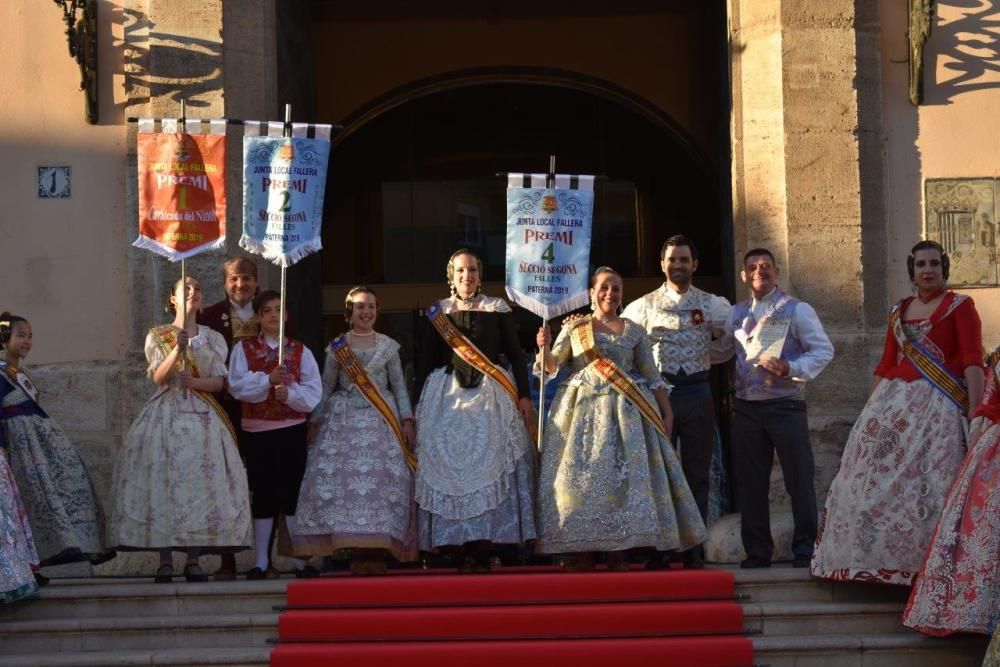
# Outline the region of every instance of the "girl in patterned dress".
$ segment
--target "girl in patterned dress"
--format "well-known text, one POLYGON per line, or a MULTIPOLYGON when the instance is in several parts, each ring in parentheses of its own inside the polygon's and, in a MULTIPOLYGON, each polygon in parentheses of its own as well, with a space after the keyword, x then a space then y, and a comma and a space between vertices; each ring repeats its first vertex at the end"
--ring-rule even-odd
MULTIPOLYGON (((7 450, 2 430, 0 433, 0 600, 7 603, 32 595, 38 588, 33 572, 39 562, 31 531, 17 487, 7 459, 7 450)), ((30 330, 23 319, 19 318, 18 334, 13 336, 12 316, 5 311, 0 317, 0 349, 6 349, 9 356, 11 347, 23 357, 30 348, 30 330)), ((9 370, 4 359, 2 369, 5 373, 9 370)))
MULTIPOLYGON (((100 563, 114 556, 114 552, 103 547, 104 517, 90 478, 81 457, 60 426, 48 416, 39 403, 40 393, 21 364, 32 348, 32 331, 27 319, 5 312, 0 318, 0 337, 4 338, 5 361, 0 362, 0 448, 5 451, 21 497, 42 566, 81 561, 100 563)), ((48 581, 38 574, 41 583, 48 581)))
POLYGON ((159 552, 160 562, 154 581, 167 584, 173 579, 172 549, 188 554, 183 576, 190 582, 204 582, 208 578, 196 560, 202 551, 224 552, 242 550, 250 544, 250 507, 246 473, 238 452, 231 422, 210 393, 220 391, 227 372, 225 362, 228 350, 222 335, 196 322, 195 316, 203 301, 199 282, 189 276, 184 284, 178 280, 168 302, 176 315, 173 323, 152 328, 144 341, 149 375, 157 389, 130 426, 114 470, 114 502, 111 525, 112 542, 121 550, 147 550, 159 552), (186 302, 186 312, 179 306, 186 302))
POLYGON ((416 516, 412 451, 416 438, 413 415, 399 356, 400 344, 373 329, 378 315, 377 297, 371 289, 361 286, 349 290, 345 302, 345 318, 351 329, 328 347, 323 376, 323 397, 310 419, 309 452, 298 504, 297 535, 293 538, 296 554, 331 555, 342 549, 350 549, 352 573, 360 575, 383 574, 386 567, 385 558, 388 554, 399 561, 411 561, 417 557, 416 516), (377 397, 358 385, 366 379, 377 389, 377 397), (397 436, 396 425, 404 440, 397 436))

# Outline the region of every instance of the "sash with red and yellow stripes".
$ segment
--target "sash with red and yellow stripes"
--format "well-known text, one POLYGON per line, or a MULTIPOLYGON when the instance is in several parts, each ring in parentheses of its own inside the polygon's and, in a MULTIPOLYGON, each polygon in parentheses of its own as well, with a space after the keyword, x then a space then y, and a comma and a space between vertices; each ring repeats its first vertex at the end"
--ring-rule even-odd
POLYGON ((969 398, 968 392, 961 382, 946 369, 940 365, 917 344, 908 337, 902 325, 903 302, 895 306, 890 317, 890 324, 898 345, 905 355, 909 359, 920 375, 959 407, 963 414, 967 414, 969 398))
POLYGON ((408 447, 397 416, 379 391, 378 387, 373 383, 364 367, 351 350, 345 337, 341 336, 330 342, 330 350, 342 369, 351 379, 364 397, 381 416, 396 436, 406 462, 412 471, 416 470, 417 460, 414 454, 408 447))
POLYGON ((627 373, 622 371, 613 361, 601 355, 596 346, 593 328, 593 322, 591 317, 586 317, 570 325, 574 327, 571 332, 572 339, 582 348, 585 357, 593 369, 636 407, 639 411, 664 438, 669 440, 669 436, 663 426, 663 421, 658 409, 650 403, 637 384, 627 373))
MULTIPOLYGON (((427 310, 426 314, 435 329, 447 344, 465 361, 485 376, 496 382, 510 397, 517 407, 519 398, 517 389, 510 377, 490 360, 481 350, 457 329, 441 308, 439 303, 436 303, 427 310)), ((533 424, 526 424, 533 442, 537 442, 537 427, 533 424)))
MULTIPOLYGON (((165 356, 174 350, 177 345, 176 328, 172 325, 163 325, 151 328, 151 333, 165 356)), ((234 443, 238 443, 236 432, 227 414, 215 398, 210 393, 198 390, 189 390, 194 392, 208 404, 221 419, 233 438, 234 443)), ((189 346, 185 353, 185 359, 193 377, 200 377, 200 375, 195 358, 189 346)))

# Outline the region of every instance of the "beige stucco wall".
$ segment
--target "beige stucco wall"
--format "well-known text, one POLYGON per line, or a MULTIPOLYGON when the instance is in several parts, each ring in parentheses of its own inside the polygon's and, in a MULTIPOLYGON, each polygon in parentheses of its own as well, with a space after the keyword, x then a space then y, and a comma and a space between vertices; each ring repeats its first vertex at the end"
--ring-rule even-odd
POLYGON ((78 64, 69 56, 61 12, 54 3, 35 0, 8 0, 0 4, 0 25, 3 29, 0 51, 3 73, 0 82, 0 192, 4 203, 0 212, 0 246, 4 255, 0 267, 0 307, 25 316, 33 324, 34 342, 30 363, 119 359, 125 353, 128 307, 125 280, 125 240, 122 235, 125 195, 125 134, 122 117, 120 6, 111 1, 99 1, 100 122, 97 126, 86 124, 78 64), (40 199, 36 196, 38 165, 69 165, 72 169, 71 199, 40 199))
MULTIPOLYGON (((910 247, 922 237, 925 179, 933 178, 1000 177, 1000 74, 987 69, 1000 66, 1000 60, 978 40, 996 39, 983 20, 997 13, 990 6, 961 8, 954 2, 936 2, 934 25, 924 53, 924 104, 917 108, 909 104, 906 29, 906 3, 882 0, 882 40, 883 102, 886 149, 889 235, 888 252, 890 298, 895 300, 911 294, 905 262, 910 247), (967 70, 973 74, 957 80, 962 70, 967 70)), ((1000 344, 1000 288, 977 288, 962 291, 974 298, 983 321, 984 344, 988 350, 1000 344)))
MULTIPOLYGON (((262 119, 274 115, 276 83, 272 0, 222 4, 222 0, 129 0, 100 2, 102 125, 85 124, 76 64, 68 57, 58 8, 33 0, 0 3, 0 56, 6 67, 0 82, 0 188, 5 204, 0 213, 0 306, 26 314, 34 323, 37 345, 31 357, 47 408, 68 428, 91 470, 100 494, 107 502, 113 461, 125 430, 149 392, 142 374, 141 343, 145 328, 164 319, 158 303, 176 267, 129 247, 135 224, 134 146, 124 122, 124 115, 173 115, 180 88, 207 104, 195 114, 262 119), (35 168, 40 164, 72 165, 74 197, 66 202, 36 199, 35 168), (179 81, 169 78, 187 58, 175 38, 191 38, 205 71, 179 81)), ((733 176, 736 255, 753 245, 771 245, 783 269, 783 286, 816 306, 839 352, 836 360, 809 389, 810 412, 820 494, 835 470, 847 433, 864 399, 864 377, 875 366, 887 303, 907 293, 905 252, 921 234, 923 178, 1000 175, 999 87, 960 91, 938 85, 948 74, 942 54, 952 48, 940 30, 928 45, 927 105, 915 110, 906 99, 906 57, 904 3, 886 0, 862 13, 854 0, 731 0, 733 59, 733 176)), ((319 103, 337 121, 377 93, 371 81, 351 81, 330 94, 351 95, 319 103)), ((573 67, 642 92, 641 76, 688 76, 657 65, 644 74, 600 71, 597 59, 573 67)), ((405 60, 386 70, 402 84, 450 68, 443 55, 432 51, 423 70, 405 60)), ((992 326, 1000 312, 1000 290, 971 290, 984 317, 987 344, 1000 342, 992 326)), ((324 43, 321 53, 349 64, 363 49, 360 31, 357 44, 324 43)), ((212 274, 221 259, 213 255, 191 263, 216 299, 220 292, 212 274)), ((238 192, 239 137, 230 131, 230 187, 238 192)), ((135 558, 112 561, 120 571, 142 570, 150 564, 135 558)), ((230 238, 238 236, 238 197, 230 198, 230 238)), ((772 487, 777 507, 787 502, 778 476, 772 487)), ((693 110, 672 109, 675 118, 693 120, 693 110)), ((954 8, 940 5, 943 17, 954 8)))
MULTIPOLYGON (((36 0, 10 0, 0 3, 0 58, 5 72, 0 79, 0 191, 5 205, 0 210, 0 307, 26 316, 33 324, 35 345, 27 365, 42 393, 42 405, 66 431, 83 458, 105 509, 110 505, 113 466, 127 428, 151 393, 141 350, 146 329, 167 319, 162 307, 166 287, 176 276, 179 266, 130 246, 137 232, 135 128, 126 124, 126 116, 177 116, 181 97, 187 100, 190 117, 271 118, 275 109, 274 6, 271 0, 247 0, 222 7, 222 0, 98 0, 100 124, 86 124, 77 63, 68 55, 61 13, 53 3, 36 0), (69 165, 72 169, 73 198, 66 200, 36 199, 36 166, 69 165), (223 27, 240 38, 223 43, 223 27)), ((189 261, 189 270, 204 281, 207 300, 221 298, 221 253, 209 253, 189 261)), ((124 554, 95 569, 98 574, 134 573, 155 568, 155 555, 124 554)), ((230 192, 240 192, 241 133, 233 130, 227 142, 230 192)), ((228 223, 229 251, 235 251, 240 229, 240 197, 229 197, 228 223)), ((80 564, 51 569, 54 576, 87 574, 92 568, 80 564)), ((276 284, 277 277, 263 267, 262 285, 276 284)))

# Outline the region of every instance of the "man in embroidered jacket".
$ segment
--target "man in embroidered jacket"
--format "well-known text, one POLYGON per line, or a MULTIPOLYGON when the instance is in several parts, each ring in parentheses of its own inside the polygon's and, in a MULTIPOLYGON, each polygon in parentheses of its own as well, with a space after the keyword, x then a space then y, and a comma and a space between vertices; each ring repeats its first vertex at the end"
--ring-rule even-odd
MULTIPOLYGON (((233 344, 247 338, 257 337, 259 330, 258 324, 253 312, 252 301, 258 290, 257 267, 251 260, 240 257, 230 257, 223 264, 225 298, 203 310, 197 317, 198 322, 222 334, 231 352, 233 344)), ((243 432, 240 425, 241 417, 240 403, 225 390, 216 396, 232 423, 237 436, 237 444, 242 448, 243 432)), ((216 581, 235 579, 235 557, 231 554, 222 554, 221 567, 213 574, 216 581)))
POLYGON ((253 312, 252 301, 257 292, 258 282, 256 266, 251 260, 239 257, 231 257, 223 264, 225 298, 206 308, 199 314, 198 321, 222 334, 231 350, 234 342, 258 335, 259 328, 253 312))
POLYGON ((812 306, 786 295, 777 285, 778 267, 770 250, 760 248, 749 251, 744 257, 741 279, 750 288, 751 298, 734 306, 726 323, 726 332, 736 344, 735 414, 733 451, 737 502, 742 515, 741 537, 747 557, 740 565, 745 568, 770 567, 773 549, 769 512, 769 482, 775 451, 781 464, 785 485, 791 499, 794 527, 792 546, 795 567, 808 567, 817 533, 817 508, 814 484, 814 460, 809 439, 805 394, 806 382, 814 379, 833 358, 835 351, 812 306), (747 349, 762 330, 762 322, 773 330, 785 327, 785 339, 778 356, 761 355, 759 359, 747 361, 747 349))
MULTIPOLYGON (((725 337, 725 324, 732 306, 726 298, 708 293, 693 286, 692 277, 698 267, 698 253, 695 245, 687 236, 677 235, 667 239, 661 250, 661 266, 666 280, 660 288, 629 304, 622 314, 645 328, 652 344, 657 365, 662 375, 672 386, 670 401, 674 416, 673 442, 680 440, 680 457, 685 476, 703 519, 707 523, 711 463, 716 431, 714 404, 709 383, 711 365, 727 361, 733 354, 732 338, 725 337)), ((703 562, 703 547, 699 545, 685 554, 685 564, 698 568, 703 562)))

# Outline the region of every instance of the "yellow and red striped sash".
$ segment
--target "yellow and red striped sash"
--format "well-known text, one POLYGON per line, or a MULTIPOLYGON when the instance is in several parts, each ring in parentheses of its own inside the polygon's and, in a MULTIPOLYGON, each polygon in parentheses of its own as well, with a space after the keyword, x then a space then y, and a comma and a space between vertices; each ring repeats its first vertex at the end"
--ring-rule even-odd
POLYGON ((378 387, 372 382, 366 370, 351 350, 345 337, 341 336, 330 342, 330 349, 342 369, 351 379, 364 397, 381 416, 396 436, 406 462, 412 471, 416 470, 417 460, 414 454, 408 447, 397 416, 379 391, 378 387))
POLYGON ((641 391, 638 385, 627 373, 622 371, 613 361, 601 355, 596 346, 593 328, 593 322, 591 317, 586 317, 572 324, 573 328, 571 334, 574 340, 581 348, 589 364, 596 372, 635 406, 639 411, 664 438, 669 440, 669 436, 664 428, 662 418, 657 407, 653 406, 641 391))
POLYGON ((894 308, 890 318, 890 324, 895 338, 904 355, 908 358, 921 376, 958 406, 963 413, 967 413, 969 398, 967 389, 943 367, 932 358, 917 344, 908 337, 902 323, 903 301, 894 308))
MULTIPOLYGON (((177 346, 176 330, 173 325, 162 325, 151 329, 154 339, 166 357, 177 346)), ((198 390, 189 390, 194 392, 206 402, 221 419, 232 436, 235 445, 238 442, 236 432, 226 412, 211 393, 198 390)), ((192 376, 198 378, 200 375, 195 358, 190 347, 185 350, 185 358, 192 376)), ((180 365, 180 359, 175 364, 180 365)))
MULTIPOLYGON (((447 344, 464 360, 485 376, 498 383, 503 390, 508 394, 516 407, 519 399, 517 388, 507 374, 497 366, 473 343, 457 329, 441 308, 438 302, 428 309, 426 314, 435 329, 447 344)), ((537 426, 533 424, 526 424, 533 441, 537 443, 537 426)))

